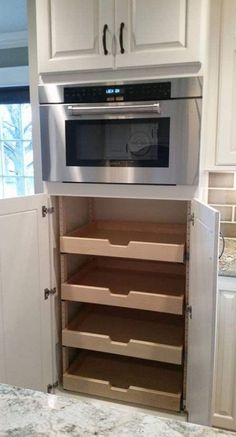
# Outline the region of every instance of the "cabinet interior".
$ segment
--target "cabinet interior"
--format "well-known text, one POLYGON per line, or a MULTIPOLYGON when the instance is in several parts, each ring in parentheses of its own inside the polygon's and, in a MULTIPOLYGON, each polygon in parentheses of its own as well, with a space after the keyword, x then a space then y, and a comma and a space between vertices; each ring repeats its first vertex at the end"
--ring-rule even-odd
POLYGON ((185 311, 187 272, 186 266, 188 202, 183 201, 101 198, 60 197, 59 201, 59 210, 61 266, 62 348, 63 388, 67 389, 174 411, 180 411, 184 392, 186 341, 185 311))

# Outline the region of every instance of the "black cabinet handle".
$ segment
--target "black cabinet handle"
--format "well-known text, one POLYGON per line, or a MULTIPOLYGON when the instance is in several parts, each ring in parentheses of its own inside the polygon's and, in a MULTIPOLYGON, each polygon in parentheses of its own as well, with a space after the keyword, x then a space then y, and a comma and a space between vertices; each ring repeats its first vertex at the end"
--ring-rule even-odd
POLYGON ((106 44, 106 33, 108 30, 108 26, 106 23, 103 28, 103 35, 102 39, 103 45, 104 55, 108 55, 108 52, 106 44))
POLYGON ((123 32, 125 25, 123 21, 120 25, 119 41, 120 45, 120 50, 121 54, 124 54, 125 50, 124 51, 123 40, 123 32))

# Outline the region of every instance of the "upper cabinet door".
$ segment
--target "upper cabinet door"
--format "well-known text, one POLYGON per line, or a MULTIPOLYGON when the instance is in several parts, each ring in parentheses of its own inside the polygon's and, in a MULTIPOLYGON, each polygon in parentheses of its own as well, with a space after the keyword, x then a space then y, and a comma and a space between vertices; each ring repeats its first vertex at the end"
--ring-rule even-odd
POLYGON ((116 54, 116 67, 159 66, 157 65, 188 63, 200 61, 200 33, 201 11, 201 0, 116 0, 115 5, 116 54))
POLYGON ((26 197, 0 200, 0 382, 32 389, 46 391, 48 384, 54 383, 53 366, 54 353, 52 335, 52 298, 44 300, 44 288, 50 288, 50 266, 49 229, 48 216, 42 218, 42 207, 49 200, 45 194, 26 197))
POLYGON ((189 304, 192 308, 192 314, 189 318, 188 327, 187 368, 187 383, 186 404, 189 415, 190 422, 206 425, 209 425, 211 420, 211 409, 213 377, 214 348, 215 334, 216 293, 217 281, 218 258, 219 212, 208 206, 196 200, 192 201, 192 214, 194 214, 194 220, 190 225, 190 253, 189 276, 189 304))
POLYGON ((218 165, 236 165, 236 134, 235 123, 236 101, 236 17, 236 0, 222 0, 221 29, 220 68, 218 108, 218 131, 217 140, 216 163, 218 165))
POLYGON ((39 73, 63 72, 113 68, 114 62, 114 56, 112 53, 112 47, 114 32, 114 0, 36 0, 36 7, 37 33, 38 57, 38 67, 39 73))

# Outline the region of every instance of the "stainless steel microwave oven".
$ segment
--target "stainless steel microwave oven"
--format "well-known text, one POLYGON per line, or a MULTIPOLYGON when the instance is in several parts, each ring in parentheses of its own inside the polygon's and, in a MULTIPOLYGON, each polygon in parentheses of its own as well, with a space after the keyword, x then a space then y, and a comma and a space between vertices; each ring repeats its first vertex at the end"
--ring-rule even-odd
POLYGON ((198 77, 155 82, 97 85, 48 85, 39 87, 43 180, 48 181, 91 183, 159 184, 164 185, 194 185, 198 184, 201 114, 201 81, 198 77))

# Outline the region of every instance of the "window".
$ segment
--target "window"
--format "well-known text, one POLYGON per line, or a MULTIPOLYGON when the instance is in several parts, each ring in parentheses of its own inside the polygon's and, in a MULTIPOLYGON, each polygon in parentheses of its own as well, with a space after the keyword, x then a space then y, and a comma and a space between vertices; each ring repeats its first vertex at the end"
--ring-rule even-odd
POLYGON ((32 140, 32 129, 31 106, 29 102, 29 91, 28 87, 13 87, 9 88, 0 88, 0 197, 14 197, 23 195, 34 194, 34 189, 33 159, 32 140))

